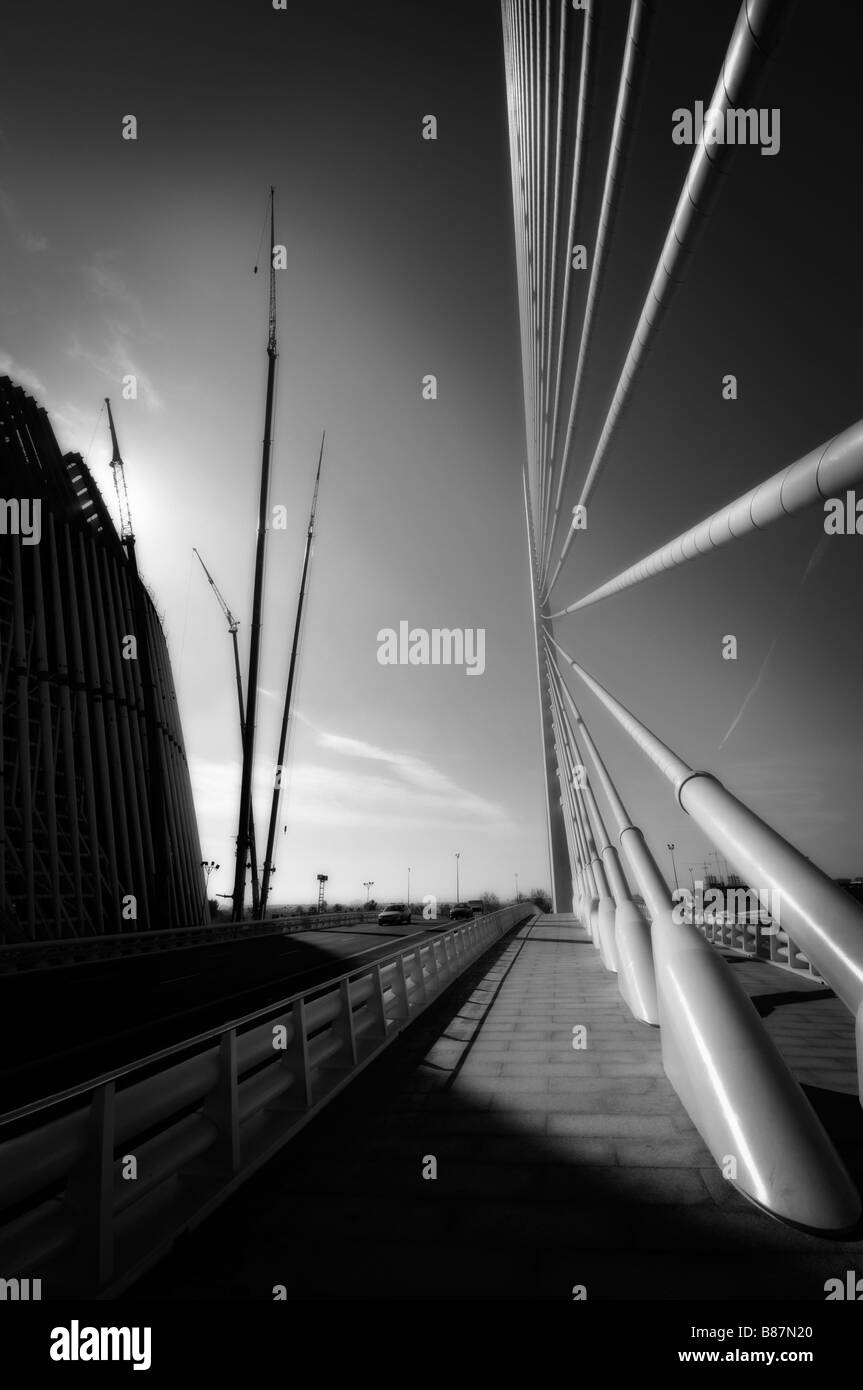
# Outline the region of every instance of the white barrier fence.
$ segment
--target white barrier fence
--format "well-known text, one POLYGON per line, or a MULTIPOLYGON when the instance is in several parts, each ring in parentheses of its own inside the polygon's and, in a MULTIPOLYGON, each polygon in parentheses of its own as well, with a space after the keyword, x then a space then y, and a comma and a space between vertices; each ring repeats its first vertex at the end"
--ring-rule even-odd
POLYGON ((98 1298, 119 1292, 167 1252, 177 1235, 201 1221, 274 1154, 482 954, 538 910, 530 902, 455 925, 439 935, 395 949, 390 955, 103 1077, 0 1118, 0 1278, 39 1277, 48 1298, 74 1293, 98 1298))
POLYGON ((698 929, 713 945, 747 957, 765 961, 814 981, 822 981, 822 977, 816 972, 811 963, 788 934, 771 922, 765 924, 755 916, 746 920, 722 921, 705 917, 704 923, 698 923, 698 929))

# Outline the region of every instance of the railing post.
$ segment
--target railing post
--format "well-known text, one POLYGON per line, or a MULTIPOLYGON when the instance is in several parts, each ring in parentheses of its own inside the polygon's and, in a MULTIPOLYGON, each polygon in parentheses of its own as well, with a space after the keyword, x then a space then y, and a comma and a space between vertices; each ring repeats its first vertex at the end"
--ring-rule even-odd
POLYGON ((409 1019, 411 1011, 404 955, 400 954, 396 960, 391 986, 396 1000, 397 1009, 396 1018, 405 1021, 409 1019))
POLYGON ((231 1028, 219 1036, 218 1077, 216 1084, 204 1100, 201 1113, 216 1127, 216 1137, 212 1146, 200 1159, 182 1171, 182 1177, 209 1178, 236 1173, 240 1166, 238 1086, 236 1028, 231 1028))
POLYGON ((85 1282, 95 1289, 101 1289, 113 1277, 115 1256, 114 1215, 115 1082, 111 1081, 96 1088, 92 1095, 87 1120, 87 1137, 84 1152, 79 1162, 70 1174, 66 1194, 68 1203, 77 1212, 85 1282))

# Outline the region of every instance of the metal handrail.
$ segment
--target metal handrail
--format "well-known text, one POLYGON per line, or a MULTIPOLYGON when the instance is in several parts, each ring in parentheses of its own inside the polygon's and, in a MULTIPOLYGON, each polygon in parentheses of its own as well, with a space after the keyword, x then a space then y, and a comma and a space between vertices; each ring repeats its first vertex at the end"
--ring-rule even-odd
POLYGON ((537 914, 535 905, 527 901, 453 926, 436 937, 396 947, 388 955, 153 1054, 0 1118, 0 1222, 0 1268, 6 1278, 36 1273, 51 1297, 70 1293, 103 1296, 119 1292, 165 1254, 181 1231, 201 1220, 259 1168, 362 1070, 472 963, 513 928, 537 914))
POLYGON ((28 941, 0 945, 0 973, 14 971, 21 965, 28 970, 38 968, 42 963, 53 966, 64 963, 77 964, 93 958, 117 958, 136 951, 169 950, 205 944, 214 944, 310 930, 324 930, 341 925, 348 926, 375 920, 376 914, 358 910, 349 910, 341 913, 307 914, 237 922, 220 922, 146 931, 113 933, 86 937, 69 937, 46 941, 28 941))

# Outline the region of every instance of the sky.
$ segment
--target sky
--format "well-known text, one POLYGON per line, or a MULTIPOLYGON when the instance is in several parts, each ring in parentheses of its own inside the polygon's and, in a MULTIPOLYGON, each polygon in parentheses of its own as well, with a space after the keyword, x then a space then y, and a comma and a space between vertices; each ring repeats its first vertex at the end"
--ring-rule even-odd
MULTIPOLYGON (((321 430, 326 446, 273 886, 274 901, 312 901, 318 872, 329 873, 329 901, 357 902, 368 879, 379 901, 411 897, 453 898, 458 851, 461 897, 548 886, 542 759, 522 485, 524 422, 500 10, 495 0, 290 3, 283 12, 260 0, 37 7, 9 0, 3 11, 8 61, 0 104, 0 369, 39 398, 64 447, 82 452, 115 516, 103 396, 112 397, 142 568, 168 632, 205 857, 219 862, 210 891, 231 891, 241 752, 229 635, 191 548, 197 547, 237 617, 246 669, 266 368, 267 276, 254 273, 270 184, 287 267, 278 273, 278 373, 270 504, 286 507, 287 528, 269 531, 255 783, 256 824, 266 824, 303 545, 321 430), (377 633, 405 620, 413 627, 485 629, 485 668, 380 665, 377 633), (122 400, 124 374, 137 375, 138 400, 122 400), (420 138, 427 113, 438 117, 437 141, 420 138), (137 116, 138 139, 121 138, 125 115, 137 116), (422 379, 437 376, 437 400, 423 400, 422 379)), ((782 150, 772 159, 740 151, 640 379, 595 494, 590 525, 554 590, 567 603, 860 417, 861 213, 855 134, 860 118, 853 11, 828 2, 813 23, 798 6, 761 101, 782 108, 782 150), (738 375, 739 401, 721 400, 721 376, 738 375)), ((823 538, 816 511, 554 624, 557 640, 686 760, 712 772, 832 875, 861 873, 860 537, 823 538), (738 661, 721 660, 722 636, 738 635, 738 661)), ((670 141, 672 110, 710 96, 738 7, 724 0, 661 2, 610 257, 564 508, 574 503, 692 152, 670 141)), ((684 880, 710 848, 658 776, 589 695, 574 692, 627 802, 666 870, 670 840, 684 880)), ((618 3, 600 14, 596 97, 587 149, 583 241, 594 234, 627 7, 618 3)))

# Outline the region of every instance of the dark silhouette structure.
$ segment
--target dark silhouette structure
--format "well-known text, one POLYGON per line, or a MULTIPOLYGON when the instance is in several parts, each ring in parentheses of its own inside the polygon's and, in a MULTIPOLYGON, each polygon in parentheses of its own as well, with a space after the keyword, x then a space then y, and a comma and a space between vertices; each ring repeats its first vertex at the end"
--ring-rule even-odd
POLYGON ((0 795, 0 943, 141 931, 200 923, 206 905, 198 832, 179 714, 166 643, 155 605, 137 573, 133 538, 121 540, 89 471, 78 453, 62 454, 44 409, 7 377, 0 377, 0 738, 3 756, 0 795))

